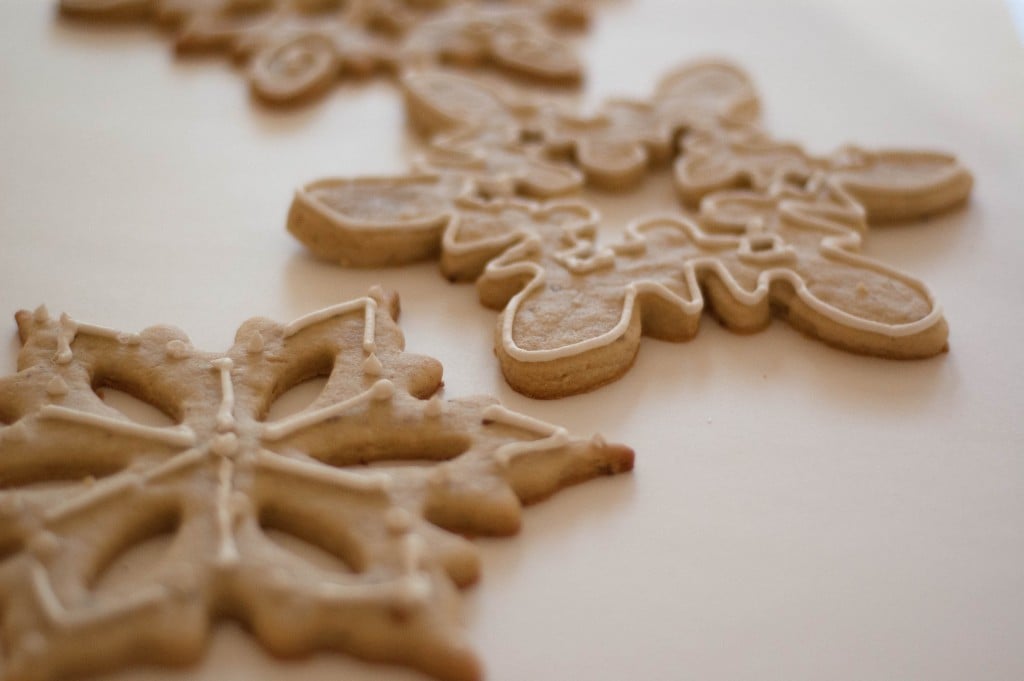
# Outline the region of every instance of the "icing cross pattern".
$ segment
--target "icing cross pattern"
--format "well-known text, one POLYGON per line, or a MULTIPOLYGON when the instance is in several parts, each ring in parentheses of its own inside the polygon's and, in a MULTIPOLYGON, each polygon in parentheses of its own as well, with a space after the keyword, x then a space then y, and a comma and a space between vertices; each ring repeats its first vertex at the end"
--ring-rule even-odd
POLYGON ((285 656, 331 647, 360 657, 409 665, 441 679, 478 679, 482 670, 452 617, 458 589, 478 578, 476 549, 461 534, 510 534, 518 528, 521 506, 577 481, 630 469, 633 453, 625 447, 570 437, 565 430, 510 411, 486 398, 441 400, 441 367, 429 358, 406 354, 397 324, 397 297, 374 288, 370 295, 308 315, 285 326, 259 318, 243 324, 230 351, 222 356, 199 352, 177 329, 157 326, 132 335, 49 315, 45 308, 17 314, 23 346, 17 374, 0 379, 0 606, 7 680, 44 680, 114 669, 132 662, 177 664, 200 657, 212 622, 224 616, 240 620, 266 648, 285 656), (115 559, 143 540, 170 533, 172 541, 140 585, 96 586, 115 559), (166 427, 142 426, 105 405, 93 389, 117 387, 157 406, 178 423, 166 427), (294 385, 319 374, 328 377, 323 393, 305 410, 277 421, 264 420, 273 399, 294 385), (271 529, 308 541, 337 559, 336 570, 316 565, 272 540, 271 529), (56 493, 35 483, 60 480, 66 486, 56 493))
POLYGON ((472 66, 490 65, 508 74, 556 84, 573 84, 582 78, 582 67, 573 51, 555 31, 586 25, 590 14, 585 0, 508 0, 501 4, 447 0, 153 0, 59 0, 63 15, 96 20, 150 19, 173 31, 176 50, 182 53, 224 51, 246 66, 252 92, 268 103, 294 103, 320 95, 344 77, 365 76, 381 71, 396 73, 438 63, 472 66))
POLYGON ((620 377, 633 363, 642 335, 677 341, 693 338, 705 307, 736 332, 764 329, 773 314, 825 342, 850 351, 895 358, 929 357, 947 349, 948 328, 934 297, 923 283, 857 253, 870 223, 921 218, 963 204, 972 188, 971 174, 951 156, 930 151, 842 149, 828 157, 813 157, 797 145, 776 141, 758 126, 759 101, 746 73, 724 62, 700 62, 680 67, 663 78, 649 101, 613 100, 590 117, 569 114, 559 108, 444 71, 410 72, 402 80, 410 121, 430 139, 412 174, 393 177, 324 179, 296 191, 287 229, 316 255, 349 266, 392 265, 439 256, 443 274, 454 280, 474 280, 482 303, 502 312, 494 348, 511 387, 533 397, 558 397, 589 390, 620 377), (634 185, 649 171, 670 163, 680 201, 696 211, 636 219, 619 242, 604 247, 595 241, 600 215, 582 199, 565 198, 587 184, 619 190, 634 185))

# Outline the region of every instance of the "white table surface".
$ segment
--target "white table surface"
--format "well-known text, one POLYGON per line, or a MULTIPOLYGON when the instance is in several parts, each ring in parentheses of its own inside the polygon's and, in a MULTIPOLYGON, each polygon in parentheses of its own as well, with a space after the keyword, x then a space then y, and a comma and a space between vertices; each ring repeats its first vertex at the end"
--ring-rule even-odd
MULTIPOLYGON (((901 363, 854 356, 824 346, 779 323, 753 337, 732 335, 708 319, 689 344, 644 341, 636 366, 623 380, 594 393, 554 402, 529 401, 504 385, 490 348, 494 313, 477 305, 473 287, 447 284, 433 263, 392 270, 348 271, 310 259, 282 228, 294 186, 323 175, 400 172, 416 143, 405 130, 397 90, 387 81, 342 86, 317 105, 296 112, 272 112, 250 103, 244 80, 223 59, 175 60, 166 41, 148 27, 89 27, 57 21, 47 0, 0 1, 0 337, 3 373, 14 371, 17 344, 13 312, 45 302, 52 311, 129 331, 165 321, 185 329, 199 348, 227 348, 240 322, 257 314, 285 321, 322 306, 360 295, 377 282, 401 291, 408 350, 438 357, 446 366, 446 394, 496 393, 513 409, 635 447, 636 473, 579 486, 527 511, 519 537, 482 541, 484 580, 464 594, 467 634, 495 681, 698 679, 702 681, 1019 680, 1024 676, 1024 54, 1006 7, 998 1, 876 0, 773 2, 607 1, 582 45, 589 71, 587 98, 645 94, 662 71, 681 59, 708 54, 730 55, 749 69, 762 91, 769 128, 820 153, 843 143, 937 147, 956 152, 976 174, 976 190, 968 209, 924 223, 875 229, 865 252, 927 281, 942 302, 951 327, 951 352, 933 360, 901 363)), ((188 671, 137 669, 105 678, 122 680, 423 679, 416 673, 324 653, 293 664, 272 660, 232 625, 223 626, 201 665, 188 671)), ((674 205, 667 174, 629 195, 589 195, 605 212, 609 240, 633 217, 674 205)))

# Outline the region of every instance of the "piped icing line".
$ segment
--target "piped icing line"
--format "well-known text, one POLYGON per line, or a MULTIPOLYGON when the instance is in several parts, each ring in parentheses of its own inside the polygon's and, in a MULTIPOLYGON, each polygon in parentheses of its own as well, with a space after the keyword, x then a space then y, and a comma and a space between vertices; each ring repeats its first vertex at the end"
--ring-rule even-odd
MULTIPOLYGON (((489 275, 502 277, 527 274, 532 276, 531 282, 512 298, 503 313, 501 331, 503 348, 510 357, 520 362, 545 362, 577 355, 609 345, 625 333, 631 323, 637 297, 642 293, 655 294, 673 304, 685 314, 692 316, 700 313, 705 307, 697 273, 710 271, 715 273, 737 301, 748 306, 760 305, 768 297, 772 282, 785 281, 792 285, 799 299, 817 313, 830 320, 853 329, 895 338, 911 336, 927 331, 942 319, 942 311, 930 290, 920 281, 871 259, 849 252, 861 244, 857 232, 851 233, 798 210, 800 206, 783 204, 781 208, 796 226, 806 225, 818 230, 826 229, 836 235, 823 240, 818 250, 829 257, 871 270, 901 281, 919 292, 928 302, 931 311, 919 320, 898 324, 879 322, 858 317, 826 303, 812 295, 803 278, 789 268, 781 267, 764 270, 759 274, 756 287, 751 291, 742 288, 720 259, 710 256, 694 258, 684 263, 684 276, 693 299, 684 299, 660 283, 649 281, 632 282, 624 287, 625 295, 619 320, 611 329, 595 337, 556 348, 533 350, 523 349, 514 341, 513 330, 519 306, 545 282, 543 269, 534 263, 521 263, 488 267, 489 275)), ((709 236, 690 222, 673 217, 656 217, 631 224, 627 229, 630 244, 646 242, 643 231, 664 226, 670 226, 685 232, 690 239, 702 246, 723 247, 731 243, 741 243, 740 237, 709 236)), ((777 259, 790 262, 787 249, 777 259)))
POLYGON ((105 338, 116 341, 120 343, 131 345, 137 344, 142 340, 138 334, 121 332, 111 328, 76 321, 74 323, 76 327, 76 335, 88 335, 105 338))
POLYGON ((191 450, 168 460, 139 477, 130 473, 122 473, 94 483, 88 490, 79 495, 65 501, 46 512, 45 517, 47 522, 57 521, 104 502, 120 494, 137 489, 141 482, 152 482, 171 476, 199 463, 206 458, 202 450, 191 450))
POLYGON ((263 451, 256 453, 256 464, 259 468, 300 478, 327 485, 339 486, 351 491, 375 493, 379 494, 386 493, 390 486, 391 477, 382 473, 355 473, 324 464, 302 461, 263 451))
POLYGON ((482 416, 485 424, 492 422, 510 426, 543 436, 541 439, 528 442, 518 442, 508 443, 498 448, 494 454, 496 460, 503 465, 510 463, 514 458, 523 454, 560 448, 570 443, 567 429, 509 410, 501 405, 491 405, 484 409, 482 416))
POLYGON ((283 338, 289 338, 305 328, 330 319, 362 309, 364 313, 364 326, 363 349, 367 353, 375 351, 375 328, 377 308, 377 300, 367 296, 339 304, 308 314, 286 325, 283 330, 283 338))
POLYGON ((221 400, 216 418, 218 432, 225 432, 231 429, 235 423, 233 412, 235 401, 231 372, 234 362, 229 358, 220 358, 212 362, 213 366, 219 371, 221 388, 221 400))
POLYGON ((354 407, 370 402, 388 399, 394 392, 394 385, 386 379, 380 379, 371 388, 347 400, 316 410, 304 411, 274 423, 263 423, 261 431, 261 438, 268 441, 279 441, 295 433, 313 426, 335 417, 340 416, 354 407))
POLYGON ((216 501, 216 521, 218 537, 218 545, 216 561, 219 566, 225 567, 237 564, 240 557, 233 533, 233 516, 231 502, 234 468, 233 462, 227 458, 222 458, 218 470, 218 485, 216 501))
POLYGON ((44 517, 47 522, 57 521, 76 514, 86 509, 109 500, 113 497, 137 488, 139 484, 139 477, 129 474, 123 474, 99 482, 87 491, 64 502, 47 511, 44 517))
POLYGON ((42 419, 59 420, 102 429, 114 433, 141 438, 175 447, 189 447, 195 445, 196 439, 194 431, 186 425, 180 425, 169 428, 160 428, 139 424, 129 421, 55 405, 46 405, 37 412, 42 419))
MULTIPOLYGON (((687 269, 692 270, 702 267, 713 269, 736 299, 747 306, 761 304, 769 294, 770 285, 777 281, 785 281, 792 285, 799 299, 811 309, 828 319, 849 328, 895 338, 912 336, 926 331, 942 320, 942 310, 931 291, 923 282, 857 253, 862 243, 860 233, 838 227, 823 216, 816 215, 813 207, 797 201, 782 201, 779 205, 779 213, 788 220, 786 224, 792 227, 830 233, 819 245, 819 252, 828 257, 896 279, 918 292, 927 301, 930 311, 922 318, 912 322, 894 324, 879 322, 858 317, 826 303, 812 294, 803 278, 790 269, 776 268, 765 270, 759 274, 756 288, 752 291, 744 290, 718 259, 697 259, 687 263, 687 269)), ((703 236, 699 229, 684 222, 667 218, 679 225, 698 243, 711 237, 703 236)), ((638 231, 655 226, 666 219, 656 219, 648 224, 637 225, 638 231)))
POLYGON ((164 597, 163 588, 157 585, 150 585, 125 595, 117 600, 96 601, 82 609, 69 610, 63 606, 53 589, 52 584, 45 569, 38 561, 34 561, 30 569, 30 581, 34 598, 48 624, 53 628, 66 630, 89 625, 97 625, 107 621, 116 620, 126 616, 133 615, 144 609, 161 607, 164 597))

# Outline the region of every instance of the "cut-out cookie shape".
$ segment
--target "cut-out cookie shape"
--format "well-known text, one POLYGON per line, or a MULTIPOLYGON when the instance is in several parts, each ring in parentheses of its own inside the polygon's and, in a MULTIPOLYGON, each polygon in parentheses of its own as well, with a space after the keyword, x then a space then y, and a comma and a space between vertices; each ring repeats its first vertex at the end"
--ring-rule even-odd
MULTIPOLYGON (((847 188, 857 175, 817 172, 802 186, 778 181, 767 192, 719 191, 702 201, 699 226, 682 217, 642 220, 628 229, 626 241, 601 250, 594 242, 599 213, 582 201, 536 204, 513 199, 482 201, 465 194, 466 187, 437 176, 320 181, 302 189, 293 205, 288 227, 318 256, 366 265, 397 252, 383 240, 402 245, 404 232, 417 247, 418 259, 439 253, 444 274, 454 280, 476 280, 481 302, 503 312, 495 345, 507 381, 518 391, 537 397, 558 397, 592 389, 621 376, 633 362, 642 334, 681 342, 695 335, 707 293, 709 309, 731 329, 749 333, 767 325, 772 309, 810 335, 850 351, 895 358, 929 357, 946 349, 947 326, 931 294, 921 282, 856 254, 867 226, 865 210, 847 188)), ((961 198, 945 190, 945 176, 928 163, 891 165, 892 159, 918 158, 906 151, 879 154, 888 169, 877 174, 865 163, 859 169, 876 182, 898 166, 900 172, 879 183, 887 200, 902 210, 934 211, 942 194, 947 208, 961 198)))
POLYGON ((408 73, 401 79, 409 118, 416 128, 432 139, 420 165, 435 170, 456 170, 468 164, 484 169, 484 183, 496 174, 499 181, 522 172, 522 163, 487 163, 488 156, 507 157, 509 145, 516 145, 534 163, 545 157, 549 168, 559 171, 560 181, 551 181, 560 191, 543 194, 529 184, 520 194, 542 197, 567 193, 569 172, 574 174, 572 188, 582 183, 582 174, 590 185, 608 189, 626 189, 638 183, 649 169, 672 159, 679 136, 699 133, 721 135, 723 130, 744 129, 756 122, 760 105, 753 87, 743 71, 725 62, 705 61, 679 67, 663 78, 649 101, 611 99, 593 115, 578 115, 557 107, 515 97, 510 91, 464 76, 440 71, 408 73))
POLYGON ((402 82, 410 121, 432 140, 412 175, 386 178, 329 179, 310 183, 296 192, 287 228, 316 255, 352 266, 392 264, 440 256, 443 273, 454 280, 479 278, 477 286, 483 304, 504 311, 495 345, 507 380, 517 390, 537 397, 557 397, 591 389, 621 376, 633 361, 641 334, 684 341, 695 333, 707 292, 710 309, 734 330, 752 331, 767 323, 772 306, 808 334, 851 351, 897 358, 927 357, 945 349, 947 329, 936 305, 922 283, 855 255, 868 222, 918 218, 958 206, 969 197, 972 175, 953 157, 936 152, 844 148, 830 157, 814 158, 797 145, 775 141, 755 126, 759 103, 743 71, 722 62, 702 62, 677 69, 661 80, 652 102, 614 101, 570 136, 563 134, 570 117, 556 107, 441 70, 407 73, 402 82), (595 246, 597 212, 583 202, 527 203, 516 197, 550 198, 575 191, 586 180, 634 181, 650 164, 675 154, 675 185, 684 202, 701 207, 701 228, 688 221, 657 220, 608 250, 595 246), (733 235, 714 235, 728 225, 733 235))
POLYGON ((829 157, 813 157, 796 144, 775 141, 764 134, 750 129, 731 131, 709 129, 687 137, 683 143, 684 151, 675 164, 675 184, 682 201, 695 208, 702 198, 718 190, 743 188, 764 191, 778 181, 804 182, 815 173, 823 174, 845 190, 865 208, 869 221, 877 222, 912 219, 942 211, 965 201, 974 182, 970 173, 950 155, 936 152, 900 150, 869 151, 848 145, 829 157))
POLYGON ((44 308, 16 315, 23 344, 17 374, 0 379, 0 603, 6 680, 47 680, 116 669, 134 663, 180 665, 200 657, 213 623, 224 616, 240 621, 269 651, 288 656, 332 648, 367 659, 404 664, 450 681, 480 679, 481 669, 454 621, 458 589, 476 580, 480 565, 474 548, 461 534, 508 535, 519 529, 521 504, 536 501, 571 483, 632 468, 632 452, 625 447, 571 438, 565 430, 507 410, 488 398, 443 400, 435 395, 441 384, 441 366, 432 359, 402 353, 403 338, 396 324, 397 298, 376 290, 369 296, 308 315, 285 326, 259 317, 243 324, 227 354, 199 352, 176 328, 158 326, 133 335, 49 315, 44 308), (165 552, 135 584, 97 588, 107 567, 132 546, 162 533, 174 536, 165 552), (105 405, 93 388, 116 387, 158 407, 176 422, 167 428, 138 424, 105 405), (322 393, 308 408, 271 422, 265 417, 275 397, 314 375, 328 377, 322 393), (336 570, 313 563, 271 539, 272 530, 292 535, 335 556, 336 570), (60 491, 34 485, 42 481, 64 481, 60 491))
POLYGON ((642 335, 679 342, 695 336, 704 305, 730 329, 747 334, 764 328, 775 314, 811 336, 848 351, 901 359, 930 357, 947 349, 948 327, 931 293, 922 282, 857 254, 866 225, 863 210, 837 182, 824 181, 819 175, 803 190, 780 182, 767 193, 737 191, 712 194, 702 204, 698 224, 680 216, 640 220, 627 228, 625 241, 597 251, 589 241, 555 252, 536 247, 538 242, 517 246, 490 263, 476 285, 483 301, 493 307, 504 307, 494 345, 506 378, 515 389, 533 397, 558 397, 595 388, 622 376, 633 363, 642 335))
POLYGON ((571 47, 551 30, 586 24, 586 9, 581 3, 561 0, 507 2, 508 7, 439 0, 424 2, 418 0, 59 0, 63 15, 96 19, 152 19, 172 30, 177 51, 227 51, 247 66, 252 92, 270 103, 292 103, 312 98, 332 86, 343 75, 364 76, 375 71, 397 72, 430 64, 453 63, 463 66, 491 65, 505 72, 552 83, 578 83, 583 70, 571 47))

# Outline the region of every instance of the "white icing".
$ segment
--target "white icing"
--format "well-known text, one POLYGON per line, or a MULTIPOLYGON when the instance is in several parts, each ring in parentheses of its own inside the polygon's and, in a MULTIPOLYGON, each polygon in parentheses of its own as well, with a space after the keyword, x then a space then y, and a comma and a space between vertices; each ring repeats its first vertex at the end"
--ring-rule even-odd
POLYGON ((45 520, 49 522, 56 521, 69 516, 74 515, 90 507, 108 500, 113 497, 131 490, 137 486, 138 480, 133 476, 118 476, 100 482, 85 492, 62 503, 46 511, 45 520))
POLYGON ((570 443, 567 430, 539 420, 507 409, 500 405, 489 405, 483 412, 484 423, 495 422, 545 436, 538 440, 527 442, 514 442, 503 445, 496 450, 494 455, 497 461, 503 464, 507 464, 516 457, 528 453, 560 448, 570 443))
POLYGON ((369 376, 375 377, 380 376, 383 372, 383 366, 374 352, 371 352, 363 362, 362 367, 364 373, 369 376))
POLYGON ((216 514, 218 537, 218 547, 216 561, 219 566, 230 566, 236 564, 240 558, 233 532, 233 516, 231 506, 232 482, 234 467, 229 459, 225 458, 220 461, 218 472, 218 488, 216 502, 216 514))
POLYGON ((394 384, 390 381, 386 379, 378 380, 371 388, 370 391, 372 399, 379 402, 388 401, 394 396, 395 390, 394 384))
POLYGON ((211 445, 211 451, 219 457, 233 458, 239 451, 239 441, 237 437, 234 433, 224 433, 216 435, 211 445))
POLYGON ((221 394, 221 400, 217 416, 217 431, 224 432, 234 427, 235 421, 233 413, 235 400, 231 375, 233 364, 231 358, 220 358, 212 362, 213 366, 220 372, 221 394))
POLYGON ((363 348, 365 352, 373 352, 375 347, 375 329, 377 306, 377 301, 370 297, 363 297, 358 299, 332 306, 304 316, 285 326, 283 330, 283 337, 288 338, 310 326, 360 309, 364 310, 364 329, 363 348))
POLYGON ((341 415, 352 408, 374 400, 387 400, 393 395, 394 387, 390 381, 380 379, 371 388, 347 400, 320 409, 304 411, 274 423, 266 423, 262 425, 261 436, 264 440, 279 441, 295 433, 341 415))
POLYGON ((359 492, 384 493, 390 488, 391 477, 382 473, 357 473, 332 467, 328 465, 297 460, 273 454, 262 450, 256 456, 256 461, 259 467, 337 487, 342 487, 349 490, 359 492))
MULTIPOLYGON (((931 310, 927 315, 914 322, 891 324, 860 318, 827 304, 812 295, 803 279, 792 270, 780 267, 761 271, 754 291, 744 290, 719 259, 712 256, 693 258, 683 265, 684 277, 693 298, 686 300, 660 283, 649 281, 636 282, 626 285, 620 318, 610 330, 598 336, 560 347, 540 350, 527 350, 516 345, 512 332, 520 305, 545 282, 543 269, 531 262, 488 268, 489 275, 505 277, 525 274, 532 277, 530 283, 511 299, 502 316, 501 337, 505 352, 515 360, 523 362, 545 362, 578 355, 610 344, 624 335, 631 322, 637 298, 642 292, 657 295, 690 316, 700 314, 704 304, 697 275, 698 270, 712 270, 737 301, 746 306, 759 305, 767 298, 772 281, 785 281, 791 284, 802 302, 822 316, 846 327, 896 338, 910 336, 926 331, 941 320, 942 313, 929 289, 921 282, 876 262, 850 252, 861 244, 859 235, 837 227, 826 219, 809 213, 806 205, 783 202, 780 209, 796 227, 802 223, 836 234, 822 240, 819 251, 828 257, 874 271, 899 280, 918 291, 929 303, 931 310)), ((676 218, 654 218, 628 226, 628 242, 644 243, 643 230, 669 225, 687 233, 688 238, 702 246, 738 245, 740 239, 707 235, 689 221, 676 218)))
POLYGON ((137 437, 177 447, 189 447, 194 445, 196 441, 195 434, 192 429, 184 425, 175 426, 170 428, 160 428, 143 425, 128 421, 54 405, 47 405, 39 410, 39 417, 46 419, 61 420, 102 429, 114 433, 137 437))
POLYGON ((141 479, 147 482, 153 482, 170 477, 192 466, 205 462, 207 458, 201 449, 194 449, 175 456, 165 461, 154 468, 141 474, 141 479))

